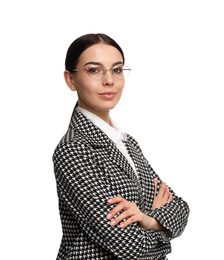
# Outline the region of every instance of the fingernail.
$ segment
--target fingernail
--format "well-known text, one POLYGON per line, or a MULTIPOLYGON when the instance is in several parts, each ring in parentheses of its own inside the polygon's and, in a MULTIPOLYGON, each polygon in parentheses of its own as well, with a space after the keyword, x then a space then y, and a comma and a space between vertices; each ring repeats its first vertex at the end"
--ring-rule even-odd
POLYGON ((124 223, 123 223, 118 227, 123 228, 124 227, 124 223))
POLYGON ((157 181, 159 179, 155 178, 153 179, 157 181))
POLYGON ((115 224, 115 221, 113 221, 109 224, 112 226, 116 225, 115 224))
POLYGON ((112 199, 110 199, 106 202, 111 203, 112 201, 112 199))
POLYGON ((109 219, 110 219, 112 215, 109 213, 106 218, 109 219))

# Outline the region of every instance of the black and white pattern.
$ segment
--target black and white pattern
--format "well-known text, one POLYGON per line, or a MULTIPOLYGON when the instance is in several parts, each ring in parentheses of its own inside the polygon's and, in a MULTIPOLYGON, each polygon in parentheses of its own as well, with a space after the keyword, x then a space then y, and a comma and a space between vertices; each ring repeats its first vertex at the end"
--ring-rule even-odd
POLYGON ((173 193, 173 201, 158 209, 151 210, 154 197, 154 184, 153 179, 157 177, 160 185, 162 182, 159 177, 153 170, 143 155, 139 146, 135 140, 128 134, 125 143, 127 149, 135 164, 139 178, 136 175, 125 157, 116 147, 108 137, 79 111, 75 111, 68 130, 57 147, 53 155, 54 169, 56 178, 60 213, 63 231, 63 235, 58 255, 56 260, 70 260, 83 259, 87 260, 92 259, 96 260, 117 259, 146 259, 151 260, 162 259, 171 251, 170 240, 180 235, 183 231, 187 223, 189 211, 188 205, 180 198, 173 193), (109 226, 110 221, 106 219, 106 215, 116 205, 109 205, 106 200, 120 195, 129 201, 135 202, 141 211, 155 218, 171 232, 167 232, 144 230, 136 222, 123 229, 117 226, 113 227, 109 226))

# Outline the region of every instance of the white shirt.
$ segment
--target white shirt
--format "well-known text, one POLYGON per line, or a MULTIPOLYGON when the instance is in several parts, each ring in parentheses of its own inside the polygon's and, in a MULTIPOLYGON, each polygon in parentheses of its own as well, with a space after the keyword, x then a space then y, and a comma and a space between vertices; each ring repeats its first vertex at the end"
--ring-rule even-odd
POLYGON ((126 136, 126 135, 110 117, 110 119, 112 126, 111 126, 108 124, 103 120, 94 114, 78 106, 76 109, 78 110, 89 119, 92 123, 98 127, 113 141, 115 145, 126 158, 136 174, 137 176, 137 172, 134 163, 132 159, 128 153, 126 148, 122 140, 125 140, 126 136))

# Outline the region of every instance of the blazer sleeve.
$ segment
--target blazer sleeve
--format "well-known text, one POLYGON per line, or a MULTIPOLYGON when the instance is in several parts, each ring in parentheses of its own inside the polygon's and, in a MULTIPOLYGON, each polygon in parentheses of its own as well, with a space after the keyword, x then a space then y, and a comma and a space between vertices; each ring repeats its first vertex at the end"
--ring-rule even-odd
POLYGON ((163 244, 164 248, 169 248, 169 242, 163 232, 142 229, 136 222, 123 229, 119 228, 117 224, 114 228, 109 225, 110 221, 106 219, 106 215, 114 206, 107 203, 107 199, 111 198, 110 190, 102 178, 99 178, 100 170, 93 161, 91 161, 90 151, 83 145, 78 145, 73 142, 70 143, 64 144, 56 149, 53 157, 55 174, 56 178, 58 195, 60 200, 68 206, 72 215, 82 228, 92 242, 96 243, 106 250, 110 251, 116 257, 123 259, 127 259, 134 260, 147 253, 154 244, 163 244))
MULTIPOLYGON (((177 237, 181 235, 185 228, 187 224, 190 210, 188 205, 186 201, 185 201, 180 197, 178 197, 172 189, 168 186, 170 191, 171 192, 173 196, 173 200, 170 202, 159 208, 157 208, 153 210, 149 210, 146 214, 154 218, 159 222, 167 229, 171 232, 166 234, 169 234, 169 238, 172 239, 177 237)), ((147 160, 144 156, 142 151, 138 143, 133 139, 132 140, 134 145, 141 155, 143 160, 144 160, 148 167, 149 174, 154 178, 158 178, 158 182, 157 195, 162 182, 161 178, 158 175, 153 169, 147 160)))
MULTIPOLYGON (((171 202, 167 203, 163 206, 150 211, 148 215, 149 215, 154 218, 159 222, 167 229, 169 230, 170 238, 172 239, 177 237, 181 235, 183 232, 187 224, 190 210, 188 205, 186 201, 185 201, 180 197, 176 195, 172 189, 168 186, 169 187, 169 191, 171 192, 173 196, 173 200, 171 202)), ((151 169, 153 173, 154 177, 158 179, 158 185, 157 194, 159 189, 159 188, 162 183, 162 181, 158 175, 151 169)))

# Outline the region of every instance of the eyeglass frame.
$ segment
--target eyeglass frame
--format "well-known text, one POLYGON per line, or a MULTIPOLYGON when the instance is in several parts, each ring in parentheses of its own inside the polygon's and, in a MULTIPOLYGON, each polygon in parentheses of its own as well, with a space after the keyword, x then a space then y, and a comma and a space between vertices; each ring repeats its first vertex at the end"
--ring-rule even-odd
MULTIPOLYGON (((122 69, 124 70, 128 70, 130 74, 130 71, 133 69, 131 69, 125 65, 124 64, 120 62, 113 64, 113 66, 109 69, 104 67, 101 63, 95 62, 89 62, 84 65, 85 66, 91 64, 95 65, 100 66, 106 70, 106 72, 110 70, 111 70, 112 75, 117 79, 120 80, 122 80, 126 77, 124 77, 121 79, 117 78, 114 74, 113 72, 113 68, 119 65, 123 65, 124 66, 128 68, 122 69)), ((104 76, 98 79, 96 79, 90 76, 88 72, 89 72, 89 69, 85 68, 83 69, 73 69, 72 72, 83 71, 87 71, 88 76, 93 79, 96 80, 100 80, 104 78, 106 74, 105 72, 103 75, 104 76)), ((127 77, 129 74, 126 76, 127 77)))

